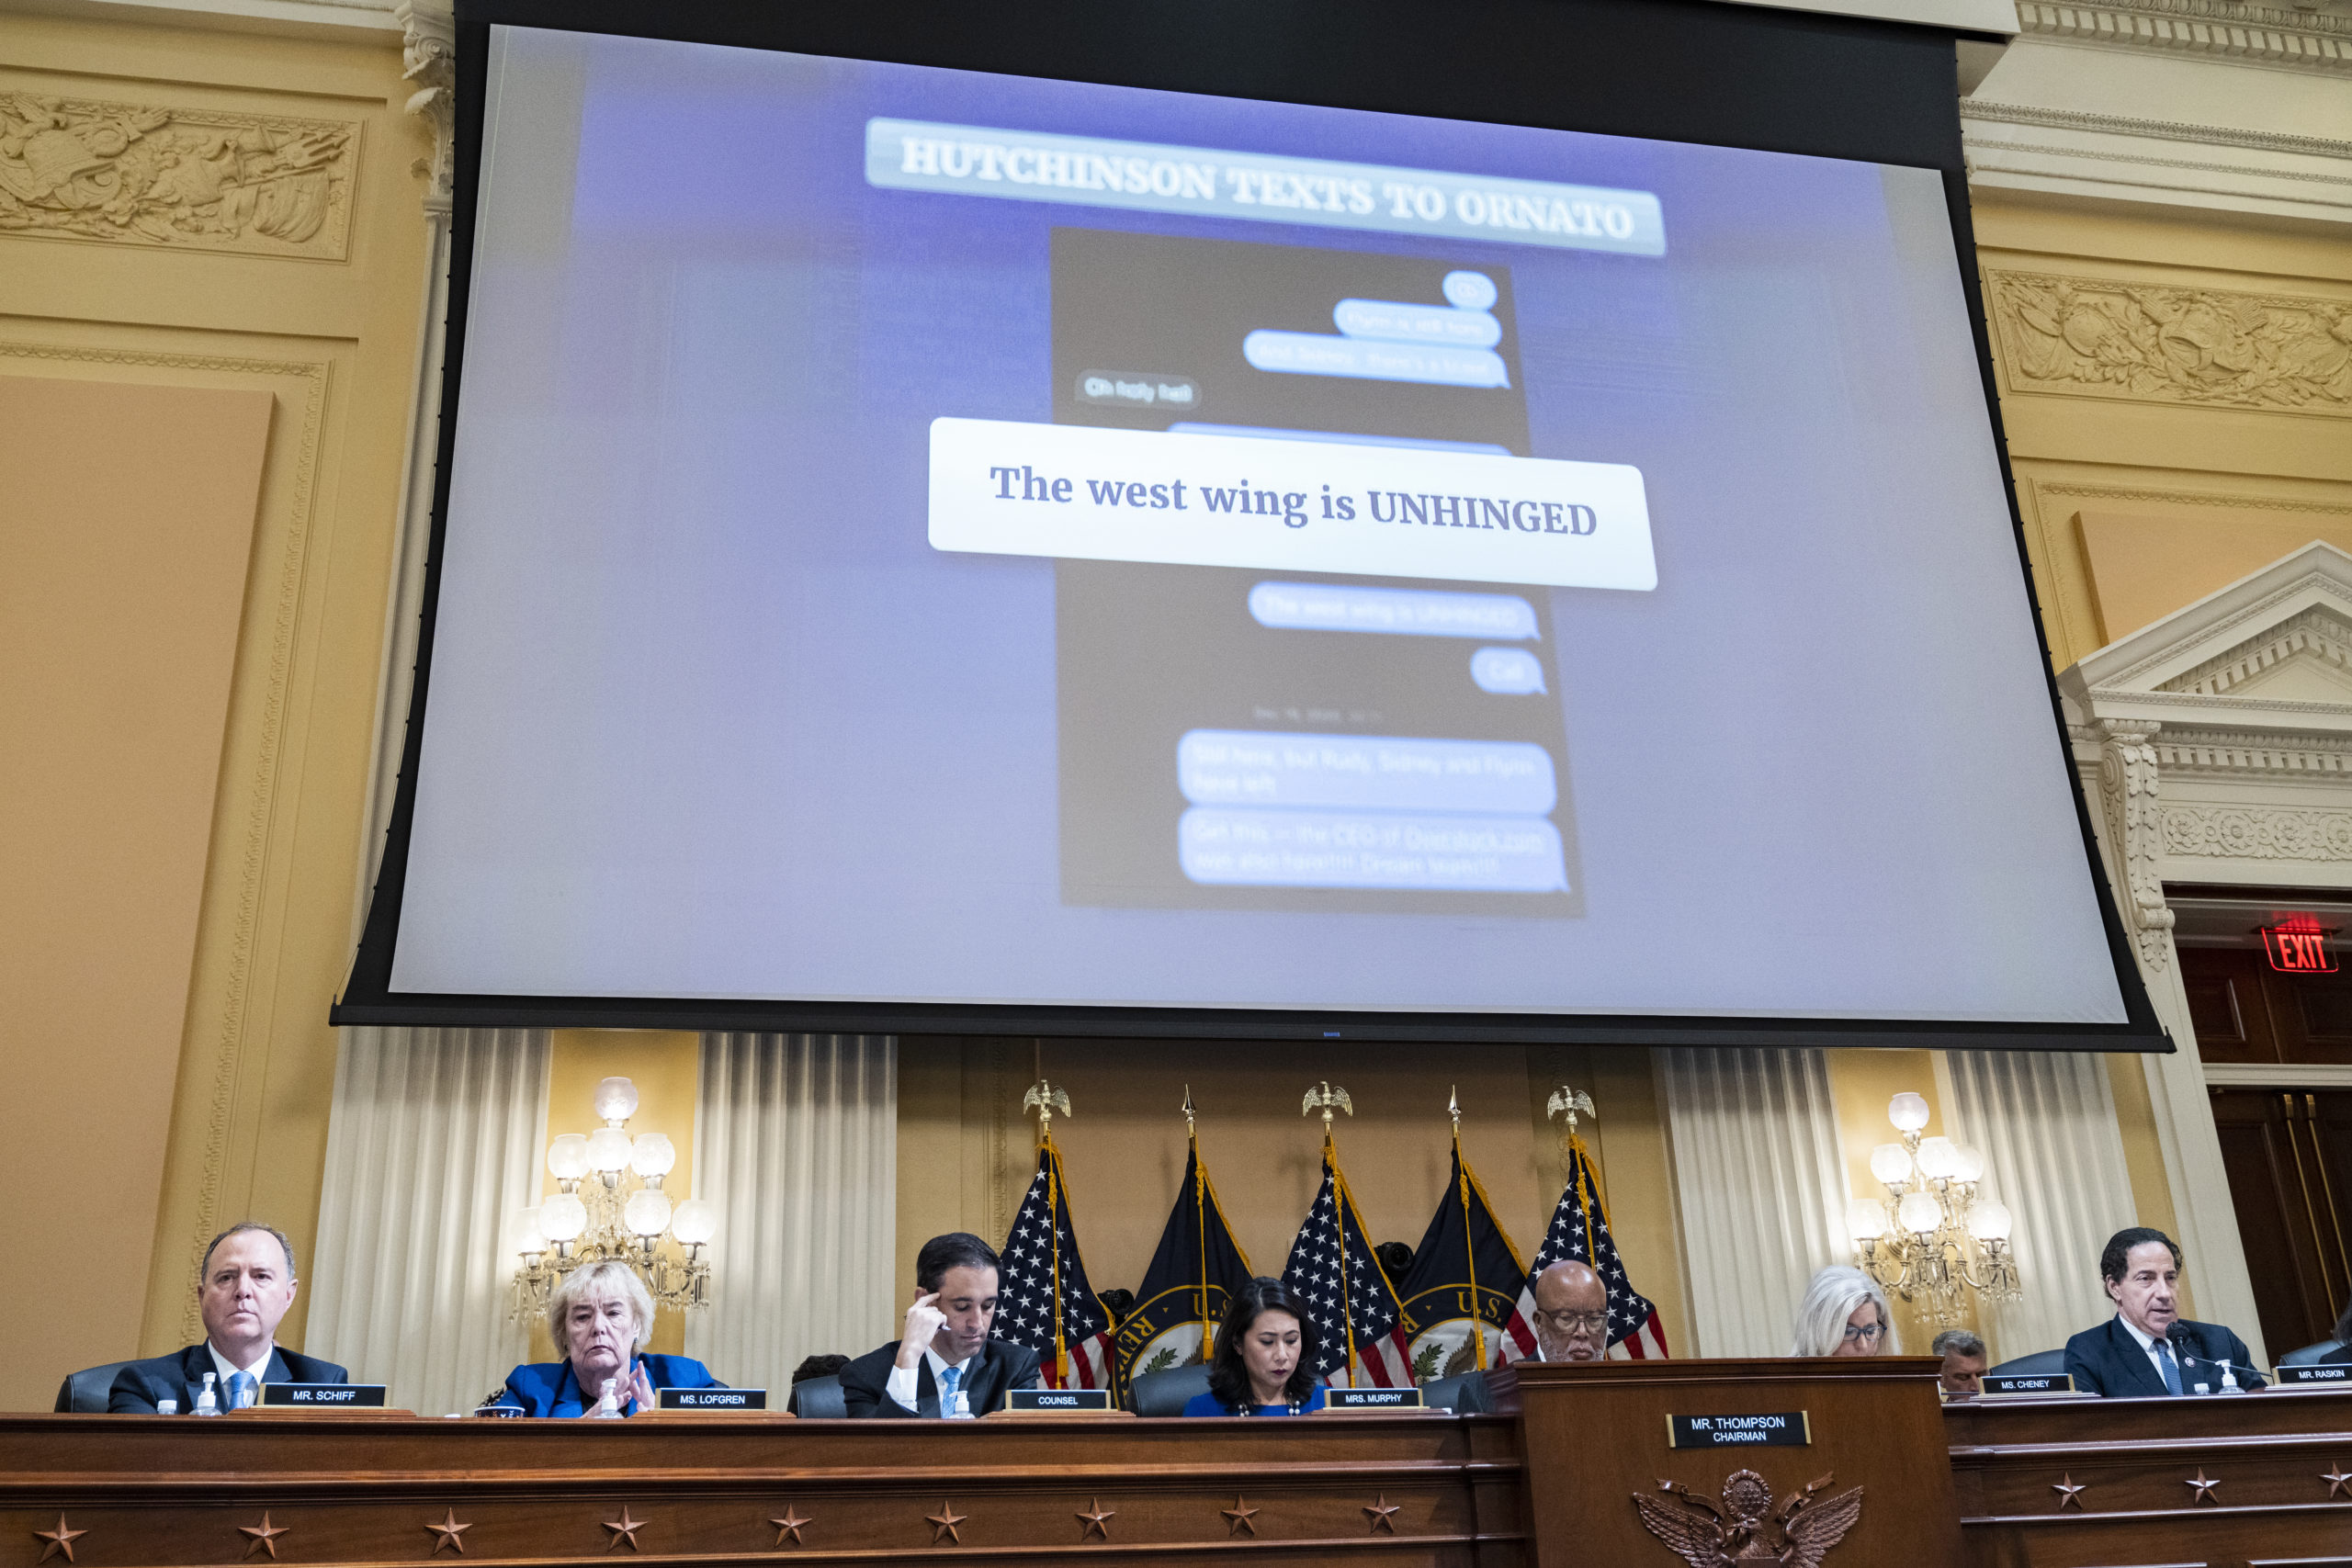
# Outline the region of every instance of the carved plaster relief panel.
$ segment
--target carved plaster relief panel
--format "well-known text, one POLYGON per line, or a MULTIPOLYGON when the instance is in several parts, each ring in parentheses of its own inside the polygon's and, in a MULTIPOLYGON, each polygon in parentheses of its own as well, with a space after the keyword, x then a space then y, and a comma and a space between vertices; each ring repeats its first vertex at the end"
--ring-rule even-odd
POLYGON ((2212 407, 2231 407, 2340 416, 2352 415, 2352 300, 2176 287, 1996 270, 1986 279, 2005 380, 2012 390, 2212 407))
POLYGON ((359 122, 0 92, 0 233, 333 261, 347 256, 351 192, 360 141, 359 122))

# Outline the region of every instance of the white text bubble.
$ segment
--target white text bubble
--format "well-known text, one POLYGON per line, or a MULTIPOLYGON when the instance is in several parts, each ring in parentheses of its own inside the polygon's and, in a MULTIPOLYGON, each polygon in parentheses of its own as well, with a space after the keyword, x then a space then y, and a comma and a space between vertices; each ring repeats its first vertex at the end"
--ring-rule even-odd
POLYGON ((1340 300, 1333 310, 1334 324, 1340 333, 1352 338, 1417 344, 1434 344, 1476 348, 1491 348, 1500 342, 1501 331, 1498 318, 1484 310, 1351 298, 1340 300))
POLYGON ((1494 281, 1486 274, 1470 270, 1458 270, 1447 274, 1442 284, 1442 290, 1451 305, 1468 310, 1487 310, 1497 302, 1498 292, 1494 281))
POLYGON ((1474 682, 1484 692, 1501 694, 1539 694, 1546 692, 1541 661, 1526 649, 1486 647, 1472 655, 1471 672, 1474 682))
POLYGON ((949 551, 1640 591, 1654 590, 1657 581, 1641 471, 1629 466, 1397 447, 941 417, 932 423, 928 536, 933 547, 949 551))
POLYGON ((1542 747, 1526 742, 1229 730, 1191 730, 1180 739, 1177 782, 1186 799, 1196 805, 1237 804, 1256 807, 1335 807, 1377 810, 1540 815, 1550 811, 1558 798, 1552 758, 1542 747))
POLYGON ((1434 816, 1194 807, 1184 813, 1179 823, 1179 863, 1188 879, 1202 885, 1521 893, 1567 892, 1562 841, 1555 826, 1544 818, 1434 816))
POLYGON ((1346 585, 1267 581, 1253 585, 1247 603, 1257 623, 1272 628, 1486 638, 1503 637, 1536 638, 1539 633, 1534 609, 1526 600, 1511 595, 1369 588, 1346 585))
POLYGON ((1247 362, 1261 371, 1467 387, 1508 388, 1508 370, 1500 357, 1489 350, 1396 343, 1340 336, 1261 329, 1247 333, 1242 346, 1247 362))

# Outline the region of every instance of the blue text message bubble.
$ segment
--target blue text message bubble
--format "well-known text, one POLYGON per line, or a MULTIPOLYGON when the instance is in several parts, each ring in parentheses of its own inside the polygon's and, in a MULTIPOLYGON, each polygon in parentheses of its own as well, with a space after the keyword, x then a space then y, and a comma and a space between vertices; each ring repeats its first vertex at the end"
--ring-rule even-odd
POLYGON ((1504 361, 1490 350, 1389 342, 1332 335, 1261 329, 1247 333, 1243 346, 1246 362, 1261 371, 1479 388, 1507 388, 1510 384, 1504 361))
POLYGON ((1501 340, 1500 321, 1487 311, 1400 302, 1350 298, 1340 300, 1333 310, 1334 323, 1340 333, 1352 338, 1417 344, 1433 344, 1476 348, 1492 348, 1501 340))
POLYGON ((1541 746, 1521 742, 1226 730, 1193 730, 1179 739, 1179 787, 1194 805, 1340 807, 1374 810, 1540 815, 1550 812, 1558 797, 1552 759, 1541 746))
POLYGON ((1450 304, 1465 310, 1485 310, 1491 307, 1498 299, 1498 290, 1491 278, 1485 274, 1469 270, 1457 270, 1448 274, 1442 281, 1442 289, 1450 304))
POLYGON ((1188 879, 1203 885, 1522 893, 1567 891, 1562 841, 1552 823, 1541 818, 1448 816, 1194 807, 1184 813, 1179 826, 1180 865, 1188 879))
POLYGON ((1337 631, 1481 638, 1537 638, 1539 632, 1534 610, 1527 601, 1515 595, 1369 588, 1265 581, 1253 586, 1247 601, 1254 620, 1269 628, 1337 631))
POLYGON ((1473 654, 1470 671, 1474 682, 1482 691, 1500 694, 1539 694, 1546 692, 1541 661, 1526 649, 1511 648, 1483 648, 1473 654))

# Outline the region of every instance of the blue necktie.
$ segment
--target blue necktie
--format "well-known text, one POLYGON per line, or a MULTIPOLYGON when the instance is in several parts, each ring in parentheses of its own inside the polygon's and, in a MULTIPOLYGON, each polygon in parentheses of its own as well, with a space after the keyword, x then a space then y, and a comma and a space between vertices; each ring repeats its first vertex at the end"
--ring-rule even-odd
POLYGON ((2178 1370, 2168 1343, 2160 1339, 2155 1346, 2160 1371, 2167 1392, 2174 1396, 2183 1394, 2183 1386, 2178 1370))
POLYGON ((941 1381, 940 1413, 942 1417, 953 1417, 956 1412, 957 1393, 963 1372, 960 1367, 944 1368, 941 1381))
POLYGON ((257 1396, 257 1381, 250 1372, 241 1371, 231 1373, 229 1381, 229 1409, 241 1409, 254 1405, 257 1396))

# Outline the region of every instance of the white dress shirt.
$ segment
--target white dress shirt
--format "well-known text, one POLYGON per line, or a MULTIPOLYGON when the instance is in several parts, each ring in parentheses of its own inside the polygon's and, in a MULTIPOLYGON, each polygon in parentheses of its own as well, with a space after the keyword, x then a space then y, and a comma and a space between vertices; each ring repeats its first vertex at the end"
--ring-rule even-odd
MULTIPOLYGON (((2128 1318, 2119 1313, 2117 1320, 2141 1347, 2155 1372, 2160 1385, 2165 1385, 2164 1371, 2167 1355, 2159 1352, 2156 1347, 2166 1342, 2146 1333, 2128 1318)), ((2180 1364, 2177 1356, 2170 1356, 2185 1393, 2188 1388, 2186 1370, 2180 1364)))
POLYGON ((275 1353, 275 1344, 264 1349, 259 1358, 250 1366, 240 1368, 232 1363, 207 1338, 206 1347, 218 1374, 216 1382, 216 1399, 223 1411, 232 1408, 230 1389, 232 1374, 242 1370, 252 1376, 256 1386, 255 1400, 259 1400, 259 1385, 266 1382, 269 1364, 275 1353))
MULTIPOLYGON (((917 1370, 899 1367, 894 1363, 886 1383, 886 1393, 891 1400, 908 1409, 919 1411, 919 1384, 917 1370)), ((975 1357, 957 1363, 947 1363, 933 1348, 926 1347, 924 1356, 933 1377, 935 1389, 942 1392, 942 1417, 952 1417, 953 1413, 945 1408, 944 1395, 945 1385, 944 1374, 952 1367, 959 1369, 959 1391, 968 1395, 967 1379, 975 1357)))

